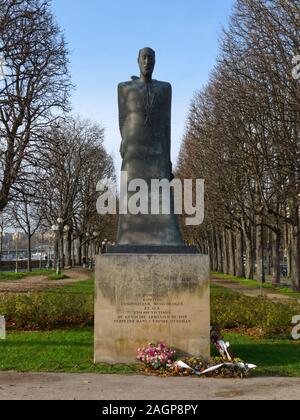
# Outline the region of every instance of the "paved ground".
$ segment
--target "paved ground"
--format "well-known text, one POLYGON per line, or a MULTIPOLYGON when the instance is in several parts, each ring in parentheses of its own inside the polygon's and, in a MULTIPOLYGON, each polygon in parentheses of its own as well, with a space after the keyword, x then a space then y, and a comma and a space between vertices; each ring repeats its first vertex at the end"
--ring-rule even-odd
MULTIPOLYGON (((278 293, 272 289, 268 289, 252 288, 239 283, 235 281, 226 280, 222 279, 215 278, 211 278, 212 283, 232 290, 240 293, 250 297, 256 297, 263 296, 275 302, 284 302, 288 301, 292 299, 295 300, 294 298, 278 293)), ((297 301, 300 303, 300 300, 297 301)))
POLYGON ((3 281, 0 282, 0 293, 12 292, 17 293, 25 293, 33 291, 40 291, 46 289, 75 283, 84 280, 86 280, 91 277, 91 273, 89 270, 81 268, 75 268, 77 269, 66 270, 64 273, 70 278, 64 280, 54 281, 48 280, 47 276, 37 276, 27 277, 23 279, 19 280, 3 281))
POLYGON ((245 380, 235 380, 179 378, 162 378, 139 376, 135 375, 131 376, 83 374, 20 374, 12 372, 0 372, 0 400, 97 400, 186 400, 255 400, 259 399, 284 400, 300 400, 300 379, 260 378, 245 380))

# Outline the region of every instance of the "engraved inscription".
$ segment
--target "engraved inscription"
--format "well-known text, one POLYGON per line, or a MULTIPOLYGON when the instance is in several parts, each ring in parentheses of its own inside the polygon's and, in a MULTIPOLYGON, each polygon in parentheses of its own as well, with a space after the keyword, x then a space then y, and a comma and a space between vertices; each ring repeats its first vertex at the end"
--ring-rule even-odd
POLYGON ((183 311, 184 303, 179 301, 173 301, 169 300, 168 296, 163 298, 159 298, 149 295, 137 301, 120 302, 118 306, 118 312, 117 319, 113 320, 115 324, 179 324, 189 324, 192 322, 188 315, 184 314, 183 311))

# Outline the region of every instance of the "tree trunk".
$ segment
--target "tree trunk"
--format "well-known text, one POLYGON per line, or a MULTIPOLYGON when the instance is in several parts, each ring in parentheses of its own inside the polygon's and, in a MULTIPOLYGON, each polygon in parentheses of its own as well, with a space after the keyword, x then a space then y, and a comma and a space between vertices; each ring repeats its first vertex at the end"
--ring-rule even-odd
POLYGON ((53 264, 53 268, 56 269, 58 262, 59 245, 59 242, 57 237, 56 236, 54 243, 54 255, 53 264))
POLYGON ((222 243, 221 236, 218 230, 217 235, 217 245, 218 263, 218 270, 216 270, 220 273, 223 273, 224 271, 223 259, 222 250, 222 243))
POLYGON ((246 278, 249 279, 254 279, 254 260, 252 242, 250 238, 249 240, 248 236, 245 240, 246 246, 246 278))
POLYGON ((63 234, 61 234, 60 243, 60 251, 61 267, 62 269, 65 268, 65 260, 64 243, 64 238, 63 234))
POLYGON ((78 266, 82 266, 82 237, 79 237, 77 244, 77 262, 78 266))
POLYGON ((65 253, 65 266, 67 267, 71 267, 72 265, 72 236, 71 231, 68 231, 67 234, 65 248, 66 246, 65 253))
POLYGON ((32 272, 32 260, 31 253, 32 249, 31 244, 31 233, 29 233, 27 237, 27 253, 28 251, 27 266, 28 272, 32 272))
POLYGON ((229 259, 229 274, 233 276, 237 275, 236 274, 235 259, 235 245, 234 236, 232 231, 231 229, 228 233, 228 245, 229 251, 228 249, 229 259))
POLYGON ((2 260, 3 246, 3 228, 1 225, 0 240, 0 264, 2 264, 2 260))
POLYGON ((298 292, 300 292, 300 237, 299 226, 294 226, 293 229, 293 282, 294 290, 298 292))
POLYGON ((85 266, 86 267, 88 263, 88 245, 86 241, 83 246, 83 260, 82 258, 83 266, 85 266))
POLYGON ((244 256, 244 249, 243 236, 243 232, 240 230, 238 230, 235 235, 236 239, 235 241, 236 245, 235 252, 235 256, 236 264, 235 262, 236 268, 236 276, 239 277, 245 277, 244 256))
POLYGON ((286 237, 287 243, 287 260, 288 272, 288 276, 289 278, 293 278, 293 248, 292 231, 292 227, 289 225, 288 224, 286 228, 287 230, 287 239, 286 237))
POLYGON ((273 253, 272 251, 273 257, 273 272, 274 284, 276 285, 280 285, 281 279, 281 263, 280 265, 281 260, 280 255, 281 257, 281 231, 279 230, 273 233, 273 253))
POLYGON ((273 271, 273 252, 272 248, 273 242, 273 232, 271 229, 267 228, 267 256, 266 256, 268 261, 267 262, 267 267, 266 274, 270 276, 272 275, 273 271))
POLYGON ((265 263, 264 242, 264 233, 263 220, 261 216, 257 216, 256 237, 256 268, 257 266, 256 273, 256 280, 263 283, 264 284, 266 280, 265 275, 265 263))
POLYGON ((77 256, 78 252, 77 243, 77 239, 74 239, 73 237, 72 246, 72 265, 74 268, 77 264, 77 256))
POLYGON ((218 250, 216 234, 215 228, 214 227, 211 236, 211 252, 210 250, 211 258, 211 265, 213 273, 218 271, 218 250))
POLYGON ((213 234, 214 233, 210 232, 209 248, 209 252, 210 266, 212 271, 215 272, 214 259, 213 240, 212 242, 212 238, 213 234))
POLYGON ((245 245, 246 263, 246 278, 249 279, 254 279, 254 263, 253 246, 252 242, 251 233, 246 230, 244 230, 245 245))
POLYGON ((242 220, 244 238, 245 240, 245 246, 246 246, 245 250, 246 256, 246 278, 249 279, 254 279, 254 253, 253 248, 252 233, 252 228, 247 226, 245 220, 242 220))
POLYGON ((227 237, 227 232, 224 228, 222 235, 222 247, 224 259, 223 264, 223 272, 228 275, 229 273, 229 261, 228 254, 227 237))

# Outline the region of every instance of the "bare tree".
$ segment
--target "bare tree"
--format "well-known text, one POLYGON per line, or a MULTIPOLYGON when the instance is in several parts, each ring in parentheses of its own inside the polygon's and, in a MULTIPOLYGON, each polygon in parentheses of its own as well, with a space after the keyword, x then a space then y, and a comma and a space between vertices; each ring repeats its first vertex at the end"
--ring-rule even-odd
POLYGON ((206 224, 198 229, 199 241, 209 248, 213 267, 218 271, 241 275, 245 256, 247 278, 253 278, 255 273, 258 279, 265 281, 265 263, 267 257, 275 283, 280 282, 281 262, 288 248, 290 273, 296 289, 300 289, 300 279, 299 184, 300 168, 299 117, 300 105, 299 82, 292 77, 292 57, 298 52, 300 31, 298 14, 300 7, 299 0, 237 0, 228 31, 224 34, 219 61, 206 89, 196 96, 191 108, 179 164, 180 177, 189 172, 195 177, 204 177, 206 181, 206 224))
POLYGON ((0 55, 5 61, 5 77, 0 82, 0 211, 4 209, 8 202, 14 187, 22 174, 26 176, 27 165, 26 160, 30 160, 34 152, 34 147, 40 138, 41 131, 51 123, 58 118, 58 111, 67 110, 70 85, 68 70, 68 56, 63 35, 54 21, 49 0, 0 0, 0 55))
POLYGON ((9 214, 9 223, 12 228, 23 231, 27 238, 27 251, 28 271, 32 272, 32 238, 39 230, 42 227, 43 221, 41 209, 41 204, 38 192, 34 184, 30 186, 28 184, 22 188, 19 193, 7 207, 7 214, 9 214))
POLYGON ((99 124, 69 116, 60 126, 48 131, 44 134, 45 141, 43 146, 40 150, 39 164, 43 169, 41 188, 44 206, 43 214, 48 221, 49 227, 57 223, 57 219, 61 218, 64 224, 70 228, 66 234, 66 242, 61 237, 61 255, 65 254, 65 265, 71 265, 72 255, 72 241, 76 240, 80 242, 80 249, 87 243, 86 233, 101 232, 101 220, 96 211, 96 202, 97 198, 96 187, 100 180, 107 177, 114 177, 114 168, 111 157, 107 153, 103 145, 104 137, 104 130, 99 124))

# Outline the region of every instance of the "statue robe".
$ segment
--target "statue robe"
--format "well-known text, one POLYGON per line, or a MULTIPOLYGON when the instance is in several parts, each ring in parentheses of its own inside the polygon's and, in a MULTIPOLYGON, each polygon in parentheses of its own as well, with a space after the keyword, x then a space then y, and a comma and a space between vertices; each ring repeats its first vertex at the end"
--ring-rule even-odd
MULTIPOLYGON (((165 179, 171 180, 172 174, 171 151, 171 112, 172 90, 170 83, 154 81, 147 83, 135 77, 132 81, 120 84, 118 89, 120 130, 122 135, 121 154, 123 160, 122 171, 126 171, 128 176, 128 184, 135 179, 143 179, 149 186, 149 205, 151 210, 150 195, 151 180, 156 179, 160 180, 165 179)), ((171 194, 171 215, 142 215, 119 215, 118 245, 183 245, 182 238, 177 217, 174 213, 174 202, 171 194)), ((128 197, 135 194, 130 192, 128 197)))

